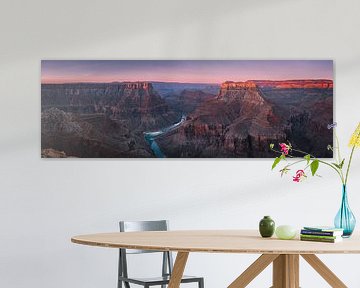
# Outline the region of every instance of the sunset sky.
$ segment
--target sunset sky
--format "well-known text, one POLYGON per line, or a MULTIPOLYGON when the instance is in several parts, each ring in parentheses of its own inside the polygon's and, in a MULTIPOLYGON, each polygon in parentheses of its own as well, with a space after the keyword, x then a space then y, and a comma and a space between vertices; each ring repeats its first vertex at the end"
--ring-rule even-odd
POLYGON ((312 79, 328 79, 333 80, 333 60, 212 60, 43 60, 41 64, 41 79, 42 83, 63 83, 86 82, 143 81, 179 82, 192 83, 221 83, 227 81, 264 80, 312 79))

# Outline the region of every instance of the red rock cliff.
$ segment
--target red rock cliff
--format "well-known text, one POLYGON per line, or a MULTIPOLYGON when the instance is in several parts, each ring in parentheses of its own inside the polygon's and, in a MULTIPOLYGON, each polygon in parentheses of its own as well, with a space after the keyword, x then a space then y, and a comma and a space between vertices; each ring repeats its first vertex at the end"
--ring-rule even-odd
POLYGON ((283 80, 279 81, 263 80, 253 80, 253 82, 257 85, 261 87, 267 87, 279 89, 304 88, 309 89, 309 88, 326 89, 326 88, 331 89, 333 88, 333 81, 331 80, 321 79, 309 80, 305 79, 303 80, 283 80))

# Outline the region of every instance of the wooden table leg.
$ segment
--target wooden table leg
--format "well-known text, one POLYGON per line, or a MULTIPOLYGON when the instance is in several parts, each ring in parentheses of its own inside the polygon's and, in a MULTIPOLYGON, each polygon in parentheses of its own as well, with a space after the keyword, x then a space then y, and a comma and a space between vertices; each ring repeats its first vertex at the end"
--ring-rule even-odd
POLYGON ((347 288, 347 286, 329 269, 316 255, 310 254, 302 254, 301 256, 316 270, 331 287, 338 288, 347 288))
POLYGON ((288 256, 289 278, 289 287, 292 288, 299 288, 299 255, 286 255, 288 256))
POLYGON ((182 279, 186 264, 188 258, 189 252, 178 252, 177 255, 174 265, 170 280, 168 287, 169 288, 178 288, 180 287, 181 279, 182 279))
POLYGON ((229 288, 244 288, 270 264, 280 255, 274 254, 264 254, 261 256, 252 264, 234 281, 227 287, 229 288))
POLYGON ((299 288, 299 255, 283 254, 273 261, 273 284, 272 288, 299 288))

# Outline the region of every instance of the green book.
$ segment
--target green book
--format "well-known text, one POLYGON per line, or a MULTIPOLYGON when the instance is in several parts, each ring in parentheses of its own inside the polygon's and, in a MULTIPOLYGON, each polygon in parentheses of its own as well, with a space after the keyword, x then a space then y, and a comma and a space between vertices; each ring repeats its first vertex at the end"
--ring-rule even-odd
POLYGON ((342 241, 342 237, 336 237, 335 239, 323 238, 306 237, 300 236, 300 240, 303 241, 311 241, 316 242, 333 243, 337 243, 342 241))
POLYGON ((300 234, 301 237, 306 238, 322 239, 332 239, 343 238, 340 236, 341 237, 337 236, 330 236, 318 235, 314 235, 300 234))

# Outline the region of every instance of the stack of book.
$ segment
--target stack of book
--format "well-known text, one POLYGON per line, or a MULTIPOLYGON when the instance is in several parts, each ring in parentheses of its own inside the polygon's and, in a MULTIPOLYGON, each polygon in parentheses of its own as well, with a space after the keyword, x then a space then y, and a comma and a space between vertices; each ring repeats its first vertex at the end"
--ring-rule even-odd
POLYGON ((329 227, 305 227, 301 230, 300 239, 303 241, 312 241, 321 242, 336 243, 342 241, 343 229, 339 228, 329 227))

